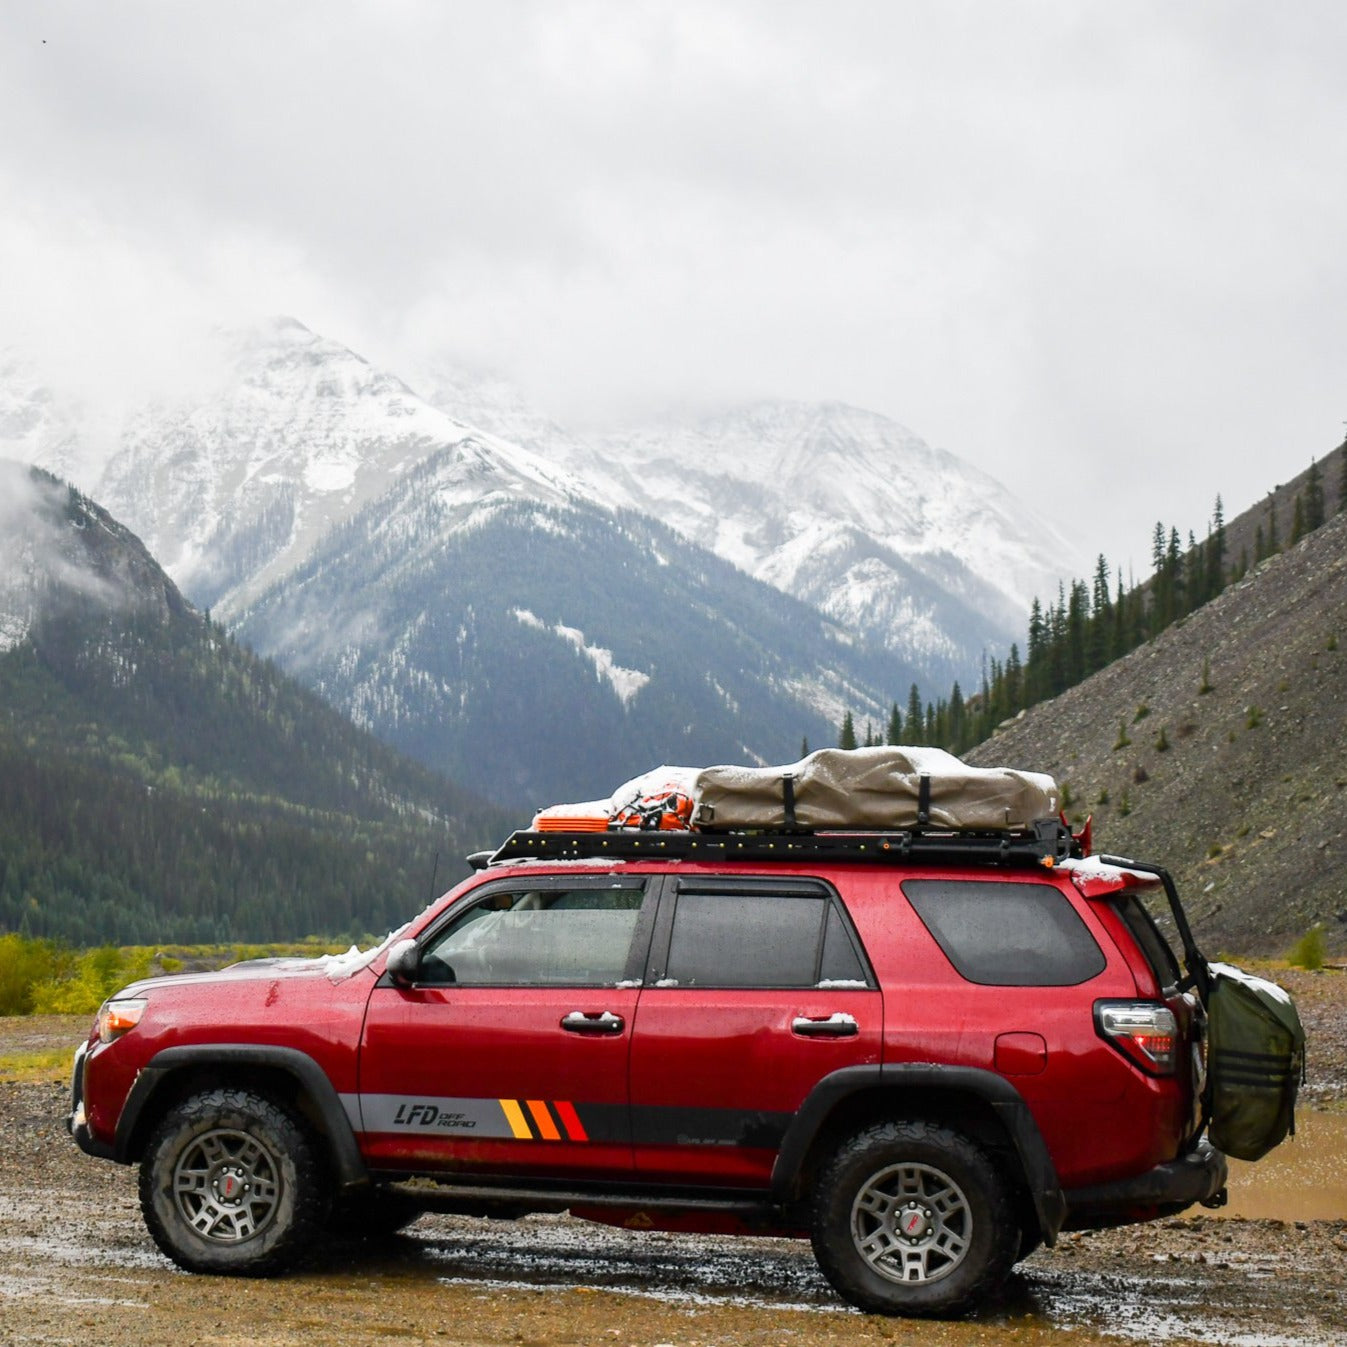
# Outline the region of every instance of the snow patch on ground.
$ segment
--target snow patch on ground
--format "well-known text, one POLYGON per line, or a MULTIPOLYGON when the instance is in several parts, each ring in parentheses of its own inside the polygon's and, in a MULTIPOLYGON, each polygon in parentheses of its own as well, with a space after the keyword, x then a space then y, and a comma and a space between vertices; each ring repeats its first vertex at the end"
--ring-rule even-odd
POLYGON ((6 652, 16 647, 27 637, 29 629, 29 621, 27 617, 14 613, 0 613, 0 653, 6 652))
POLYGON ((650 681, 650 675, 639 670, 627 668, 616 663, 611 650, 588 643, 582 630, 559 623, 549 626, 528 609, 513 608, 510 612, 520 623, 538 630, 548 630, 572 644, 591 661, 597 672, 609 682, 625 707, 629 705, 634 698, 650 681))

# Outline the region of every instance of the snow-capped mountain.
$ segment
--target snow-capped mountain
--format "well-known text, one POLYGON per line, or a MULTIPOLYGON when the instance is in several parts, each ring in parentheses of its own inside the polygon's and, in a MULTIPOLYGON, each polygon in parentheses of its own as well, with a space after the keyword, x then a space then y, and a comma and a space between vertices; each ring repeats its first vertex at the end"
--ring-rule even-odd
POLYGON ((1056 589, 1055 561, 1069 554, 997 484, 881 417, 839 405, 766 404, 691 426, 674 424, 585 440, 532 409, 507 384, 445 367, 400 378, 289 318, 213 335, 191 380, 109 412, 62 395, 11 360, 0 359, 0 450, 64 474, 127 521, 193 601, 235 625, 266 654, 301 672, 364 724, 436 765, 486 772, 500 799, 587 775, 587 762, 620 771, 666 757, 795 756, 801 736, 829 740, 844 709, 879 723, 916 681, 928 697, 976 677, 982 654, 1020 636, 1029 595, 1056 589), (583 727, 584 752, 557 747, 583 727), (530 699, 552 713, 528 725, 530 699))
POLYGON ((508 384, 448 368, 416 372, 409 380, 429 401, 460 419, 523 445, 590 482, 602 483, 603 498, 658 519, 757 578, 821 609, 833 619, 941 676, 968 676, 978 668, 983 651, 1021 640, 1033 597, 1051 601, 1060 580, 1090 570, 1082 550, 1002 484, 948 452, 937 450, 889 418, 842 404, 761 403, 693 423, 674 421, 583 438, 528 408, 508 384))
POLYGON ((839 403, 807 404, 766 402, 692 424, 671 424, 608 436, 596 446, 598 453, 618 465, 625 503, 654 514, 762 580, 815 604, 839 621, 879 636, 887 646, 916 658, 944 657, 973 668, 990 639, 999 645, 1021 636, 1032 597, 1050 597, 1063 575, 1086 572, 1070 547, 1000 483, 946 451, 936 450, 890 418, 839 403))
POLYGON ((306 562, 243 613, 238 630, 387 741, 501 800, 529 805, 607 794, 618 782, 663 761, 767 761, 793 758, 803 738, 830 743, 844 709, 878 724, 915 675, 913 668, 853 641, 816 611, 753 579, 644 516, 614 512, 577 500, 549 504, 484 488, 481 452, 472 444, 448 447, 401 477, 387 493, 327 537, 306 562))
POLYGON ((192 598, 229 619, 303 560, 327 531, 378 498, 410 467, 449 445, 471 445, 480 462, 476 489, 555 504, 581 499, 649 514, 767 583, 819 608, 839 623, 915 665, 932 688, 975 676, 984 652, 1020 638, 1032 597, 1051 598, 1061 577, 1089 570, 1077 551, 1000 484, 881 416, 839 404, 764 403, 694 424, 670 423, 585 439, 530 408, 509 384, 444 365, 412 369, 405 381, 291 319, 278 318, 214 336, 206 369, 187 392, 133 406, 116 418, 99 415, 0 367, 0 450, 66 475, 128 520, 192 598))
POLYGON ((98 614, 133 613, 162 621, 188 611, 185 601, 135 536, 99 506, 44 472, 7 459, 0 459, 0 655, 26 641, 36 625, 74 609, 98 614))
POLYGON ((8 387, 10 439, 0 447, 73 479, 125 519, 194 601, 228 617, 303 560, 328 531, 378 497, 407 469, 448 445, 459 445, 479 462, 481 488, 556 501, 588 489, 517 445, 485 437, 417 397, 400 380, 290 318, 277 318, 240 330, 217 333, 204 352, 214 365, 183 397, 162 397, 130 410, 98 445, 98 431, 44 388, 8 387))

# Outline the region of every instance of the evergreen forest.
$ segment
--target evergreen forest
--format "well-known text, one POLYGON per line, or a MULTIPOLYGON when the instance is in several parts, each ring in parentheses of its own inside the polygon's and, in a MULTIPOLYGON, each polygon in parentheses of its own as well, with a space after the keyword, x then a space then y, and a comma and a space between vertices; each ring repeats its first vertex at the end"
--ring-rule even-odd
POLYGON ((286 939, 307 934, 354 939, 387 931, 412 915, 457 875, 466 874, 465 852, 500 839, 509 822, 494 809, 425 768, 406 762, 190 609, 174 615, 109 613, 90 603, 69 602, 36 625, 29 639, 0 655, 0 930, 79 945, 286 939))
MULTIPOLYGON (((959 754, 987 739, 1002 722, 1069 689, 1201 607, 1251 570, 1321 526, 1327 518, 1329 493, 1322 468, 1313 460, 1292 500, 1290 522, 1279 520, 1275 495, 1245 515, 1241 533, 1252 535, 1233 558, 1222 499, 1218 494, 1205 537, 1200 540, 1190 531, 1184 544, 1176 527, 1155 523, 1151 546, 1152 574, 1128 587, 1100 553, 1092 578, 1061 585, 1052 605, 1035 598, 1029 614, 1025 652, 1014 643, 1004 659, 988 657, 979 689, 967 695, 956 680, 947 695, 924 701, 917 683, 911 684, 905 704, 893 701, 886 726, 868 722, 861 733, 850 710, 845 713, 837 734, 839 748, 883 744, 932 745, 959 754)), ((1347 511, 1347 443, 1337 450, 1336 511, 1347 511)))

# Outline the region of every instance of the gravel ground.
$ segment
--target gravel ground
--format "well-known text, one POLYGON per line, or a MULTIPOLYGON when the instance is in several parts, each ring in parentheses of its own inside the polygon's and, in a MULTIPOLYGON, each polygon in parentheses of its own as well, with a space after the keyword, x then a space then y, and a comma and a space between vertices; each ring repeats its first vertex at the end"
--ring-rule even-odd
MULTIPOLYGON (((475 1345, 662 1344, 902 1343, 967 1344, 1213 1343, 1238 1347, 1322 1347, 1347 1341, 1347 1202, 1317 1219, 1296 1219, 1310 1201, 1294 1177, 1264 1195, 1281 1220, 1198 1215, 1118 1231, 1071 1235, 1021 1264, 1001 1302, 970 1321, 938 1325, 861 1316, 840 1302, 823 1282, 804 1243, 620 1232, 556 1216, 507 1224, 427 1215, 402 1236, 375 1244, 331 1243, 317 1249, 303 1271, 265 1282, 183 1274, 158 1254, 139 1219, 133 1170, 84 1157, 65 1134, 65 1081, 0 1084, 0 1341, 177 1347, 181 1344, 343 1344, 383 1341, 475 1345)), ((1297 996, 1310 1033, 1309 1115, 1302 1136, 1274 1154, 1297 1150, 1309 1160, 1317 1199, 1347 1186, 1347 975, 1276 974, 1297 996)), ((70 1045, 83 1035, 83 1019, 0 1020, 0 1056, 70 1045)))

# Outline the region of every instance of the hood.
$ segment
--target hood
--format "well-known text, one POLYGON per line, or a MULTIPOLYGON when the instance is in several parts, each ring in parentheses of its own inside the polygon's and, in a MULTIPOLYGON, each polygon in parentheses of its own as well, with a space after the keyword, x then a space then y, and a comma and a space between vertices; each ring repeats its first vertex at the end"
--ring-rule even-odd
POLYGON ((312 957, 270 957, 243 961, 215 971, 175 974, 143 979, 127 986, 115 994, 118 998, 141 996, 154 990, 233 981, 246 982, 250 981, 325 977, 335 985, 368 969, 389 947, 401 933, 401 928, 372 949, 363 952, 353 945, 343 954, 312 957))

